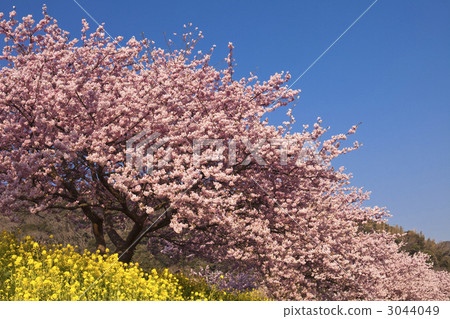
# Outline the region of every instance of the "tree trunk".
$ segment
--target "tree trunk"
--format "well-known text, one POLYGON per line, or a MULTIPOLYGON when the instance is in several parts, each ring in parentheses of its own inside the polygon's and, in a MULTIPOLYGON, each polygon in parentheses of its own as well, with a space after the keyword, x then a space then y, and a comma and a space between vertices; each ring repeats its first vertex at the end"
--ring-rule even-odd
POLYGON ((121 252, 119 254, 119 261, 121 261, 125 263, 130 263, 135 252, 136 247, 139 243, 141 238, 139 238, 140 235, 143 228, 143 223, 135 223, 133 227, 127 237, 124 246, 120 247, 121 252))
POLYGON ((97 222, 93 222, 92 224, 93 228, 93 232, 96 242, 96 249, 100 251, 100 253, 105 253, 106 248, 106 244, 104 236, 103 227, 103 222, 101 221, 97 222))
POLYGON ((131 247, 127 250, 128 247, 122 250, 121 249, 116 251, 116 254, 117 252, 120 258, 118 260, 124 263, 129 263, 131 262, 135 252, 135 246, 133 247, 131 247))

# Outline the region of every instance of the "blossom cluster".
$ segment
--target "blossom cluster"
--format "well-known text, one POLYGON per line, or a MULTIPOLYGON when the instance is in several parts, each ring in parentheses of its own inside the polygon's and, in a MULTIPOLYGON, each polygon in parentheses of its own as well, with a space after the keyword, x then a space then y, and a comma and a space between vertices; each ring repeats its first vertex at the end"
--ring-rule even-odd
MULTIPOLYGON (((0 210, 2 214, 14 215, 19 209, 41 214, 70 210, 80 218, 91 223, 97 247, 103 254, 107 240, 121 253, 121 262, 131 262, 134 244, 143 239, 157 238, 167 245, 167 253, 193 255, 213 264, 225 263, 243 272, 258 271, 262 288, 274 299, 305 300, 450 300, 450 277, 448 273, 432 271, 425 255, 410 256, 401 252, 393 237, 386 234, 360 232, 361 228, 368 221, 383 222, 389 215, 385 208, 365 207, 369 192, 351 185, 351 175, 342 168, 333 168, 334 159, 359 147, 359 143, 345 144, 357 128, 329 137, 320 117, 310 129, 305 124, 303 131, 294 131, 295 120, 288 109, 289 121, 277 127, 268 124, 267 114, 296 101, 300 90, 288 89, 289 74, 280 72, 261 82, 254 74, 237 80, 234 74, 233 46, 229 44, 228 66, 221 70, 212 63, 212 52, 194 55, 193 50, 198 40, 192 33, 184 34, 185 44, 167 49, 156 48, 150 41, 132 39, 120 45, 122 38, 109 39, 101 26, 88 35, 89 25, 83 20, 81 39, 70 37, 43 8, 43 19, 36 23, 30 15, 18 21, 13 10, 7 19, 0 12, 0 36, 4 41, 0 57, 0 210), (147 155, 159 167, 150 175, 127 163, 127 143, 143 131, 163 137, 168 142, 147 155), (247 143, 224 143, 223 161, 215 161, 216 143, 193 143, 200 140, 231 141, 237 139, 247 143), (282 141, 291 143, 291 147, 284 149, 282 141), (201 153, 193 166, 192 157, 201 153), (125 221, 131 226, 124 229, 125 221)), ((163 273, 149 274, 147 279, 135 265, 113 263, 114 257, 86 253, 76 259, 71 247, 48 247, 45 257, 39 246, 20 253, 13 253, 5 267, 12 271, 5 290, 10 298, 23 298, 27 292, 34 291, 28 298, 77 298, 108 266, 116 276, 106 275, 81 298, 130 299, 177 299, 179 295, 174 279, 163 273)))

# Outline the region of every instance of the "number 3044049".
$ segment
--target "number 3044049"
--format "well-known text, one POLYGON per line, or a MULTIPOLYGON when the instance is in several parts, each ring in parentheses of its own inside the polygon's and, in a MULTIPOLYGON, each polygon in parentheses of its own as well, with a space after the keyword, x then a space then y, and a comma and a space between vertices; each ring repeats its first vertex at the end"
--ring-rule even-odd
POLYGON ((439 307, 437 306, 388 306, 388 315, 438 315, 439 313, 439 307))

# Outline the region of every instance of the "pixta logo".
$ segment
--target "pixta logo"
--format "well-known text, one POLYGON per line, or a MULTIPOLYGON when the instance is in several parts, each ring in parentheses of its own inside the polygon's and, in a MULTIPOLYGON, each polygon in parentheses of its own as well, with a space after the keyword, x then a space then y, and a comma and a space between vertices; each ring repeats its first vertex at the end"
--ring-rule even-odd
MULTIPOLYGON (((225 163, 228 167, 237 165, 248 166, 253 160, 257 165, 264 166, 268 165, 261 152, 262 148, 268 145, 272 148, 279 150, 279 165, 285 166, 291 163, 298 165, 306 161, 321 161, 317 151, 314 147, 314 143, 305 143, 302 148, 296 148, 298 154, 292 154, 292 146, 295 145, 296 141, 284 138, 274 139, 260 139, 253 142, 245 138, 240 139, 193 139, 190 149, 192 149, 190 162, 193 167, 200 167, 202 163, 220 162, 225 163), (245 153, 246 157, 237 161, 238 153, 245 153)), ((160 168, 170 163, 173 150, 169 142, 172 140, 168 137, 162 137, 160 133, 153 133, 147 130, 145 130, 126 141, 126 164, 146 174, 152 174, 155 167, 160 168)))

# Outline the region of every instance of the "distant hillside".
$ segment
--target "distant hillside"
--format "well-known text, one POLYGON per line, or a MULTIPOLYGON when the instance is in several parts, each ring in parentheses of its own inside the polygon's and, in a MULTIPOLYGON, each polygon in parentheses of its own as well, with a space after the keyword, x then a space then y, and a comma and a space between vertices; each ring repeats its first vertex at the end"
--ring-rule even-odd
POLYGON ((446 241, 437 243, 432 239, 426 238, 421 232, 419 233, 411 230, 405 231, 400 225, 392 226, 386 223, 369 223, 364 225, 362 229, 364 231, 386 231, 390 233, 400 235, 396 242, 403 244, 401 250, 408 252, 412 255, 418 252, 422 252, 430 255, 430 260, 436 270, 445 270, 450 271, 450 241, 446 241))
POLYGON ((439 248, 445 256, 450 256, 450 241, 445 241, 437 244, 439 248))
POLYGON ((443 241, 445 242, 440 242, 438 245, 449 254, 450 254, 450 241, 443 241))

